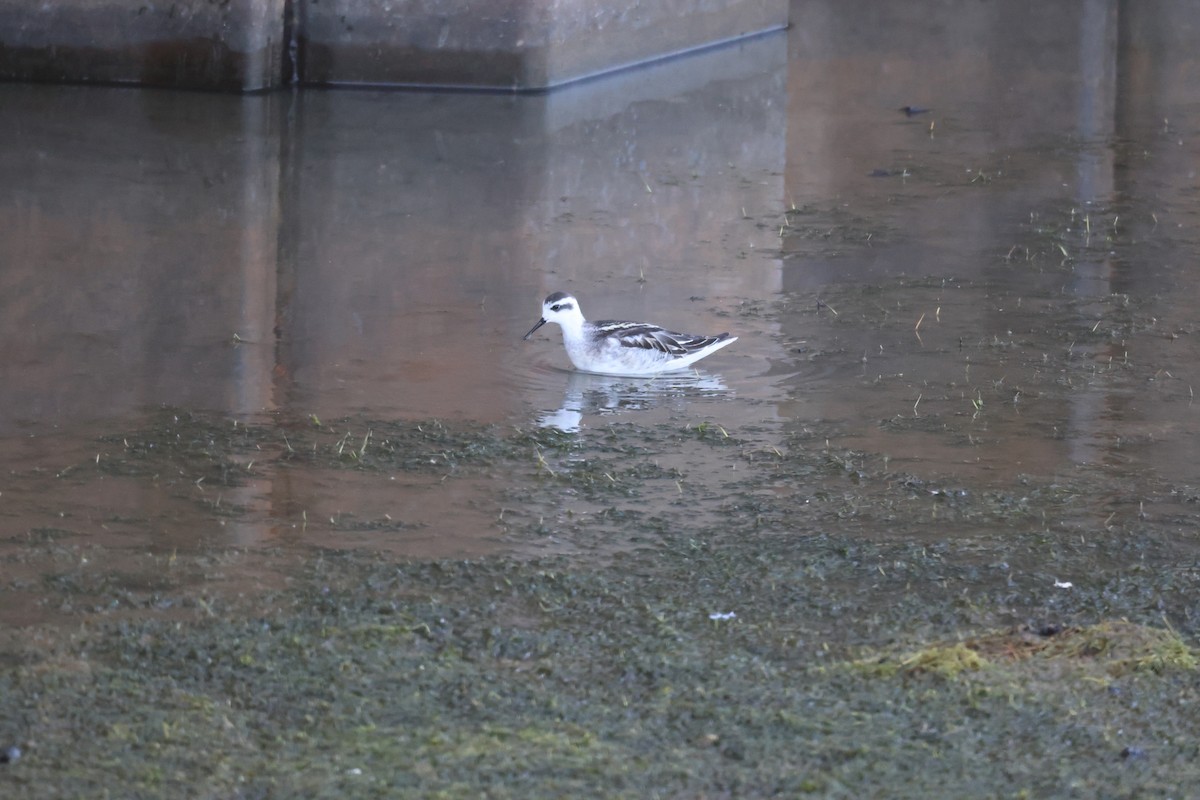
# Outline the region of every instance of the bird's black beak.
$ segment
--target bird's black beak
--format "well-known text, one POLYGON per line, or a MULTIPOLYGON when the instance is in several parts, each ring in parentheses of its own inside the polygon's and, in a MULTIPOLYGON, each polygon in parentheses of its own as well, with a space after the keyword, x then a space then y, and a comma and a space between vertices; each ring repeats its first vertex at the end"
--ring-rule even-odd
POLYGON ((527 340, 541 327, 548 322, 546 319, 542 318, 529 331, 522 339, 527 340))

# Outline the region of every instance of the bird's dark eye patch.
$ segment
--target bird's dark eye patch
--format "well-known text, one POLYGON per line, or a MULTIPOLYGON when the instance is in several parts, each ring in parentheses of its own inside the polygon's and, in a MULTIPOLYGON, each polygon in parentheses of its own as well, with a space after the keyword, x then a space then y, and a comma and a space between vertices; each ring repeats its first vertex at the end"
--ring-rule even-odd
POLYGON ((562 305, 556 304, 552 306, 551 305, 551 310, 556 312, 560 310, 562 305))

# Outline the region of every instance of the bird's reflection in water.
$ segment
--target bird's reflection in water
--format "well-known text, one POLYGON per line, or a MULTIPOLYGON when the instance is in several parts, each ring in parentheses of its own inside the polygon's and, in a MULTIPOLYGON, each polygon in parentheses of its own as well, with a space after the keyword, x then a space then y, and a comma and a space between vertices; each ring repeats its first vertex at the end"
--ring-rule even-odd
POLYGON ((613 415, 631 411, 648 410, 676 405, 682 407, 690 398, 715 396, 729 391, 720 377, 699 371, 691 370, 677 373, 667 373, 650 376, 610 376, 574 371, 567 373, 563 400, 560 408, 540 414, 538 423, 541 427, 552 428, 568 433, 578 432, 586 415, 613 415))

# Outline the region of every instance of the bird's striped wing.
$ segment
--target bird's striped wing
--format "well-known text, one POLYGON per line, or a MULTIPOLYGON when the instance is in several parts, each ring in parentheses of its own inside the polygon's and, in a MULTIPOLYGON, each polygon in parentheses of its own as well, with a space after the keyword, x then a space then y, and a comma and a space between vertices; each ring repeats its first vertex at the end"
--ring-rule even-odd
POLYGON ((603 321, 596 323, 597 332, 614 338, 624 347, 657 350, 672 356, 683 356, 701 349, 729 337, 726 332, 716 336, 701 336, 672 332, 657 326, 644 323, 615 321, 603 321))

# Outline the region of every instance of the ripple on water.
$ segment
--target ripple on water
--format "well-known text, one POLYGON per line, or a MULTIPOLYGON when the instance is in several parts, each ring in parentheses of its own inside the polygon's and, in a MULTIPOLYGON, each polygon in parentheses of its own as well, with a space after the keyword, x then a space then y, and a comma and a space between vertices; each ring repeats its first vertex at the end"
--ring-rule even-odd
POLYGON ((612 416, 630 412, 663 409, 680 412, 696 399, 710 399, 733 395, 720 375, 694 370, 648 376, 610 376, 535 365, 534 369, 543 381, 537 394, 540 411, 537 416, 538 425, 568 432, 578 431, 586 417, 612 416))

